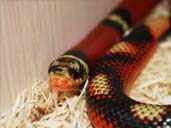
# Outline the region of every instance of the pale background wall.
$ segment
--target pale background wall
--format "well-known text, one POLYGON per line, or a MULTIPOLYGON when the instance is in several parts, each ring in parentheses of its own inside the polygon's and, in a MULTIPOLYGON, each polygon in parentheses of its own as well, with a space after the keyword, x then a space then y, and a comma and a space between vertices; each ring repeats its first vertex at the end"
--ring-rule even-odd
POLYGON ((40 80, 46 80, 47 78, 48 64, 60 54, 82 39, 100 20, 104 18, 111 9, 117 4, 119 0, 0 0, 0 113, 8 111, 12 103, 14 102, 18 92, 25 88, 30 87, 35 81, 40 80))

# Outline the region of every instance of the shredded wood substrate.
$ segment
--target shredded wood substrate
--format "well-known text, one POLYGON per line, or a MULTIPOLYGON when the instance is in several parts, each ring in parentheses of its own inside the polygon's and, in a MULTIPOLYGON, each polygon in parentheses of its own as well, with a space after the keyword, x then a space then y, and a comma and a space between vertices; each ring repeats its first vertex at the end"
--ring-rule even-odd
MULTIPOLYGON (((49 89, 47 81, 39 81, 33 84, 32 88, 26 89, 19 93, 15 102, 11 109, 6 113, 3 114, 0 118, 0 127, 3 128, 92 128, 92 126, 87 115, 86 108, 85 89, 88 84, 88 80, 87 80, 83 89, 77 89, 73 91, 56 94, 52 94, 49 89)), ((130 91, 129 96, 135 100, 147 103, 158 104, 171 104, 171 36, 160 43, 157 51, 153 57, 147 65, 143 70, 137 79, 134 84, 134 88, 130 91)), ((147 18, 161 16, 165 16, 169 14, 169 9, 167 1, 165 1, 155 9, 150 17, 147 18)))

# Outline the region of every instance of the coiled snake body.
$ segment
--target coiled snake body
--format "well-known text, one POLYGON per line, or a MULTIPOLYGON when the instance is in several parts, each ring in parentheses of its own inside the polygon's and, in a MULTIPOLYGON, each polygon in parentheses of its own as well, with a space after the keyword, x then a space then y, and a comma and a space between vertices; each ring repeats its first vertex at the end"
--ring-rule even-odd
POLYGON ((166 30, 170 27, 171 23, 169 19, 160 19, 156 22, 147 23, 136 28, 127 36, 115 45, 113 45, 101 59, 92 72, 89 85, 87 91, 87 95, 88 111, 90 118, 92 122, 96 128, 171 128, 171 105, 166 106, 152 105, 147 104, 138 102, 128 97, 125 93, 130 90, 132 84, 135 79, 141 70, 150 58, 154 52, 157 47, 157 43, 156 41, 162 34, 166 30))

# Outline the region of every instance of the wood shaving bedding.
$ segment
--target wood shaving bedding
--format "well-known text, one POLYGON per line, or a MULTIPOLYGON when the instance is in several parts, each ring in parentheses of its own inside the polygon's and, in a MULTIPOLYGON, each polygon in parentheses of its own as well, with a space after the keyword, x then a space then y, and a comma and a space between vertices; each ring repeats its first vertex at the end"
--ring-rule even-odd
MULTIPOLYGON (((82 97, 83 91, 80 95, 76 95, 73 93, 67 92, 69 93, 63 93, 59 94, 57 100, 55 95, 50 92, 47 81, 39 81, 41 82, 36 82, 32 87, 31 89, 27 89, 18 94, 17 98, 15 103, 9 112, 4 114, 1 118, 0 127, 3 128, 92 128, 89 121, 86 111, 85 103, 86 103, 84 98, 82 97)), ((88 82, 86 82, 87 86, 88 82)))
MULTIPOLYGON (((59 93, 59 95, 55 95, 50 92, 49 87, 47 81, 40 81, 33 84, 32 89, 26 89, 19 93, 15 102, 10 111, 6 113, 0 117, 0 127, 3 128, 92 128, 91 124, 88 117, 86 110, 86 102, 84 97, 86 85, 88 84, 88 81, 86 82, 83 91, 79 90, 71 92, 59 93)), ((161 43, 156 53, 150 62, 142 72, 135 82, 134 84, 134 88, 129 94, 130 97, 139 101, 148 103, 159 104, 166 104, 171 103, 171 37, 165 43, 161 43)), ((167 1, 161 5, 157 8, 151 17, 156 17, 156 14, 161 15, 166 15, 170 14, 165 9, 169 7, 167 1)))

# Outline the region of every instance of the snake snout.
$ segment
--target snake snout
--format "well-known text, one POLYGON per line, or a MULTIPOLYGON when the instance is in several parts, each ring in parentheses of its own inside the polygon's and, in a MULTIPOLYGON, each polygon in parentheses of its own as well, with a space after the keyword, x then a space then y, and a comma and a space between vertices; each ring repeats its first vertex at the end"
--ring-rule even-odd
POLYGON ((49 75, 49 81, 50 89, 51 91, 55 90, 62 91, 66 91, 70 90, 75 87, 75 82, 73 81, 74 80, 68 77, 64 76, 60 75, 62 76, 58 75, 49 75))

